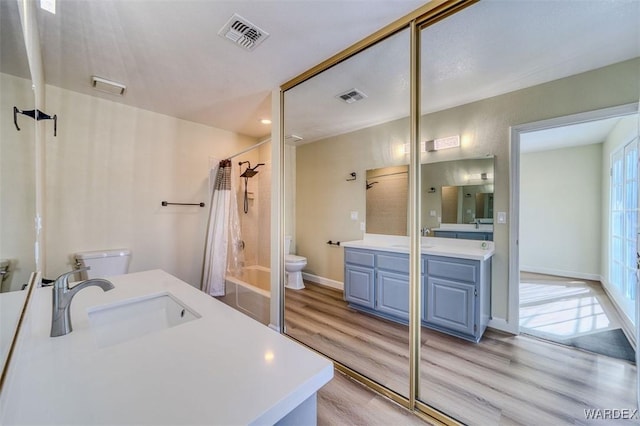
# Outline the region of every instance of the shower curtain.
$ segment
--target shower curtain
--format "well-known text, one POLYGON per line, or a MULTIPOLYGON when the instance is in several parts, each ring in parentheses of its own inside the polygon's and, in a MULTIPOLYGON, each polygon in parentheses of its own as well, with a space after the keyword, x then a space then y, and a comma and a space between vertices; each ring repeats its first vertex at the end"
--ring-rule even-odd
POLYGON ((202 286, 202 290, 212 296, 225 296, 225 277, 226 273, 237 274, 242 268, 240 228, 239 222, 235 186, 232 177, 232 160, 222 160, 210 170, 210 208, 206 242, 202 286))

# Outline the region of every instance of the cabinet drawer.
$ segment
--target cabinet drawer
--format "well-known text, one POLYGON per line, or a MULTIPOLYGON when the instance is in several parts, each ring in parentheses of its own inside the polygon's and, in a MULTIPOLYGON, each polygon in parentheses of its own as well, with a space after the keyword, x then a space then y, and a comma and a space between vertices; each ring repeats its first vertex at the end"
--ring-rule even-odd
POLYGON ((373 267, 375 263, 375 256, 372 252, 367 252, 351 249, 345 249, 345 262, 348 263, 360 265, 365 266, 373 267))
MULTIPOLYGON (((410 266, 409 263, 409 255, 405 255, 383 254, 378 253, 376 256, 377 258, 377 268, 397 272, 408 274, 410 266)), ((421 273, 424 273, 424 258, 420 258, 421 268, 421 273)))
POLYGON ((462 259, 453 260, 449 258, 427 257, 427 272, 429 276, 443 277, 450 280, 470 282, 471 283, 476 283, 478 279, 478 261, 462 259))

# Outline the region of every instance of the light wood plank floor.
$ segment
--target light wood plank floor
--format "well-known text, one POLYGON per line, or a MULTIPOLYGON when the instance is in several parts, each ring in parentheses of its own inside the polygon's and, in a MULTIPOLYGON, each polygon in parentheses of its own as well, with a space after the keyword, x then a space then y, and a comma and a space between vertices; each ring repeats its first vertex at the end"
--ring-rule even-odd
POLYGON ((429 425, 408 410, 383 397, 361 384, 349 378, 340 372, 335 370, 333 379, 318 392, 318 425, 322 426, 329 425, 364 425, 368 426, 411 425, 429 425))
POLYGON ((520 322, 521 332, 561 343, 567 339, 591 334, 603 331, 621 328, 621 321, 614 307, 605 292, 600 282, 539 274, 520 272, 520 322))
MULTIPOLYGON (((422 329, 420 396, 423 401, 470 425, 519 424, 598 424, 586 420, 584 410, 592 408, 635 408, 635 381, 636 367, 631 363, 562 346, 525 336, 512 336, 488 329, 479 345, 426 329, 422 329)), ((287 290, 285 323, 290 336, 349 366, 376 381, 405 395, 408 391, 408 327, 354 311, 342 299, 342 292, 310 283, 305 290, 287 290)))

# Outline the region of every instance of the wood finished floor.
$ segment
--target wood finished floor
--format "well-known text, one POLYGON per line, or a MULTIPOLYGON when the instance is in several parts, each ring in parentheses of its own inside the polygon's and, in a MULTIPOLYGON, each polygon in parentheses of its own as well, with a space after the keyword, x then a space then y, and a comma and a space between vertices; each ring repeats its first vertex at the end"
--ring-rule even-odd
POLYGON ((521 332, 563 344, 568 339, 614 329, 621 328, 621 320, 599 281, 595 281, 521 272, 520 277, 520 324, 521 332))
MULTIPOLYGON (((423 401, 470 425, 527 424, 535 425, 580 424, 599 424, 585 418, 585 408, 636 408, 635 383, 636 367, 631 363, 562 346, 525 336, 512 336, 488 329, 479 345, 423 328, 421 335, 421 373, 420 394, 423 401)), ((303 290, 287 290, 285 322, 289 335, 399 393, 405 395, 408 391, 408 327, 357 312, 347 307, 340 291, 306 282, 307 288, 303 290)), ((626 424, 622 419, 615 424, 626 424)))
POLYGON ((341 425, 364 425, 368 426, 411 425, 419 425, 423 426, 429 424, 409 411, 374 392, 365 386, 349 378, 340 372, 335 370, 333 379, 318 392, 318 426, 341 425))

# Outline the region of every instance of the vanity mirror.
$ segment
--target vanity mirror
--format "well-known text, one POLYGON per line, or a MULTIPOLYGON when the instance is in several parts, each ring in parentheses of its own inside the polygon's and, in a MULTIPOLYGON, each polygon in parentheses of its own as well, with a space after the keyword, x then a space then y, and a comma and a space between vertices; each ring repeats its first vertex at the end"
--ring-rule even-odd
POLYGON ((14 106, 26 110, 34 109, 34 97, 17 1, 1 1, 0 6, 0 104, 0 161, 0 370, 3 374, 18 323, 26 298, 27 292, 23 290, 30 281, 30 276, 36 269, 34 252, 35 232, 34 222, 35 212, 35 124, 25 121, 18 131, 14 125, 11 113, 14 106))
MULTIPOLYGON (((483 231, 492 232, 493 217, 494 157, 483 158, 463 159, 421 164, 422 185, 421 216, 423 227, 432 231, 440 229, 455 230, 455 225, 483 225, 483 231)), ((366 195, 366 233, 393 235, 407 235, 407 205, 408 183, 407 166, 394 166, 367 170, 365 187, 366 195)))

